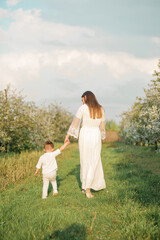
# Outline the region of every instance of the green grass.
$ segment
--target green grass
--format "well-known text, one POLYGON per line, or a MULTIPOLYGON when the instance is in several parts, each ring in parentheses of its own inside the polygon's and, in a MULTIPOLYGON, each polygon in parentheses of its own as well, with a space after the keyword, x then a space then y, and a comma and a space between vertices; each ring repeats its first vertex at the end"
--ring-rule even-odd
POLYGON ((42 152, 33 152, 10 156, 5 158, 2 156, 0 161, 2 172, 6 174, 3 178, 3 182, 7 179, 6 175, 13 175, 11 167, 13 167, 16 175, 22 171, 26 172, 16 180, 13 176, 3 188, 0 200, 0 217, 1 221, 0 226, 0 239, 7 240, 35 240, 45 240, 49 239, 64 240, 94 240, 98 239, 125 240, 134 240, 151 239, 156 240, 160 239, 160 152, 158 155, 150 149, 143 147, 127 146, 122 143, 111 144, 103 143, 102 156, 103 167, 104 171, 107 189, 97 192, 93 192, 95 197, 92 199, 87 199, 81 192, 81 186, 79 178, 79 155, 77 142, 69 146, 61 155, 57 157, 58 169, 58 174, 57 179, 59 194, 57 197, 52 197, 52 187, 49 188, 49 197, 45 200, 41 200, 42 190, 42 175, 34 177, 35 166, 42 152), (28 170, 24 167, 27 163, 28 170), (17 158, 17 165, 15 162, 17 158))

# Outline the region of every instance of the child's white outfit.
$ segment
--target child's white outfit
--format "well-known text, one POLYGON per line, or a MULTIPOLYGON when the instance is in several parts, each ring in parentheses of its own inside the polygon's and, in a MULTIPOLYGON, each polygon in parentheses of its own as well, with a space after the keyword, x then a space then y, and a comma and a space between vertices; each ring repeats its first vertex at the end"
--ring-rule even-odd
POLYGON ((56 193, 58 192, 57 189, 56 175, 57 169, 57 164, 56 159, 55 157, 59 155, 61 153, 59 149, 56 150, 56 151, 45 153, 40 157, 38 162, 36 166, 36 168, 40 169, 42 165, 43 182, 43 190, 42 197, 43 199, 47 197, 48 193, 49 182, 51 182, 53 188, 53 192, 56 193))

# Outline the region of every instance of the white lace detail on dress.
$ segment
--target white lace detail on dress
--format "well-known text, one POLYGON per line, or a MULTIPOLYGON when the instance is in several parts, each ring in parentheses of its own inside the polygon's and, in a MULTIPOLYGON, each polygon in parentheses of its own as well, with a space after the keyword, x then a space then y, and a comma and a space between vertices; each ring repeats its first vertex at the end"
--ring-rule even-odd
POLYGON ((80 119, 76 117, 75 118, 70 126, 70 127, 67 133, 68 134, 71 136, 73 136, 73 137, 78 139, 80 127, 80 119))
POLYGON ((71 136, 75 137, 73 138, 78 138, 79 134, 79 128, 77 128, 70 126, 70 127, 67 133, 68 134, 71 136))
POLYGON ((102 130, 101 133, 101 138, 103 141, 106 137, 106 133, 105 130, 102 130))

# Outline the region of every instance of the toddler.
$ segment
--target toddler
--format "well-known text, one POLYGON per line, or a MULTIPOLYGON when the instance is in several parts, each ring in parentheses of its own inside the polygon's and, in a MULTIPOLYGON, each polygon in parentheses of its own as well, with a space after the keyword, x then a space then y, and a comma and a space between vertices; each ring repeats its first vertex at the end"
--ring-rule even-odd
POLYGON ((57 167, 56 156, 58 156, 66 147, 66 146, 70 144, 70 142, 68 141, 63 144, 60 148, 55 151, 53 151, 54 149, 54 144, 50 141, 46 141, 44 145, 44 151, 45 153, 40 157, 38 162, 36 166, 35 176, 37 175, 42 165, 43 183, 43 188, 42 199, 43 199, 47 198, 48 192, 49 182, 51 182, 53 189, 53 196, 54 196, 58 195, 56 177, 57 167))

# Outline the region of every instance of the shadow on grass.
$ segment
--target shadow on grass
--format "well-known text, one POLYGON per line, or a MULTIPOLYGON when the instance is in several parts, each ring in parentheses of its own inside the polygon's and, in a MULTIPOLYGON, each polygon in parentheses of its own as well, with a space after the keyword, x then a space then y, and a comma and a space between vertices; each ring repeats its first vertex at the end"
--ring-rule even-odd
POLYGON ((62 240, 85 240, 86 238, 86 229, 84 225, 81 225, 75 223, 63 230, 58 230, 53 232, 50 237, 43 239, 45 240, 49 239, 62 240))
POLYGON ((73 170, 72 168, 72 172, 71 170, 67 175, 67 176, 72 175, 74 175, 76 177, 80 190, 81 188, 82 184, 81 186, 80 175, 80 164, 79 164, 77 165, 76 166, 73 170))
POLYGON ((120 162, 114 165, 114 167, 116 174, 116 178, 121 181, 122 185, 120 189, 119 188, 118 198, 122 201, 124 201, 126 197, 126 192, 127 194, 127 198, 130 198, 141 203, 141 204, 145 206, 150 205, 159 206, 160 204, 160 178, 156 175, 154 175, 151 171, 145 170, 140 166, 132 162, 134 161, 130 159, 130 163, 126 158, 126 161, 120 162), (122 189, 123 187, 124 191, 122 189))

